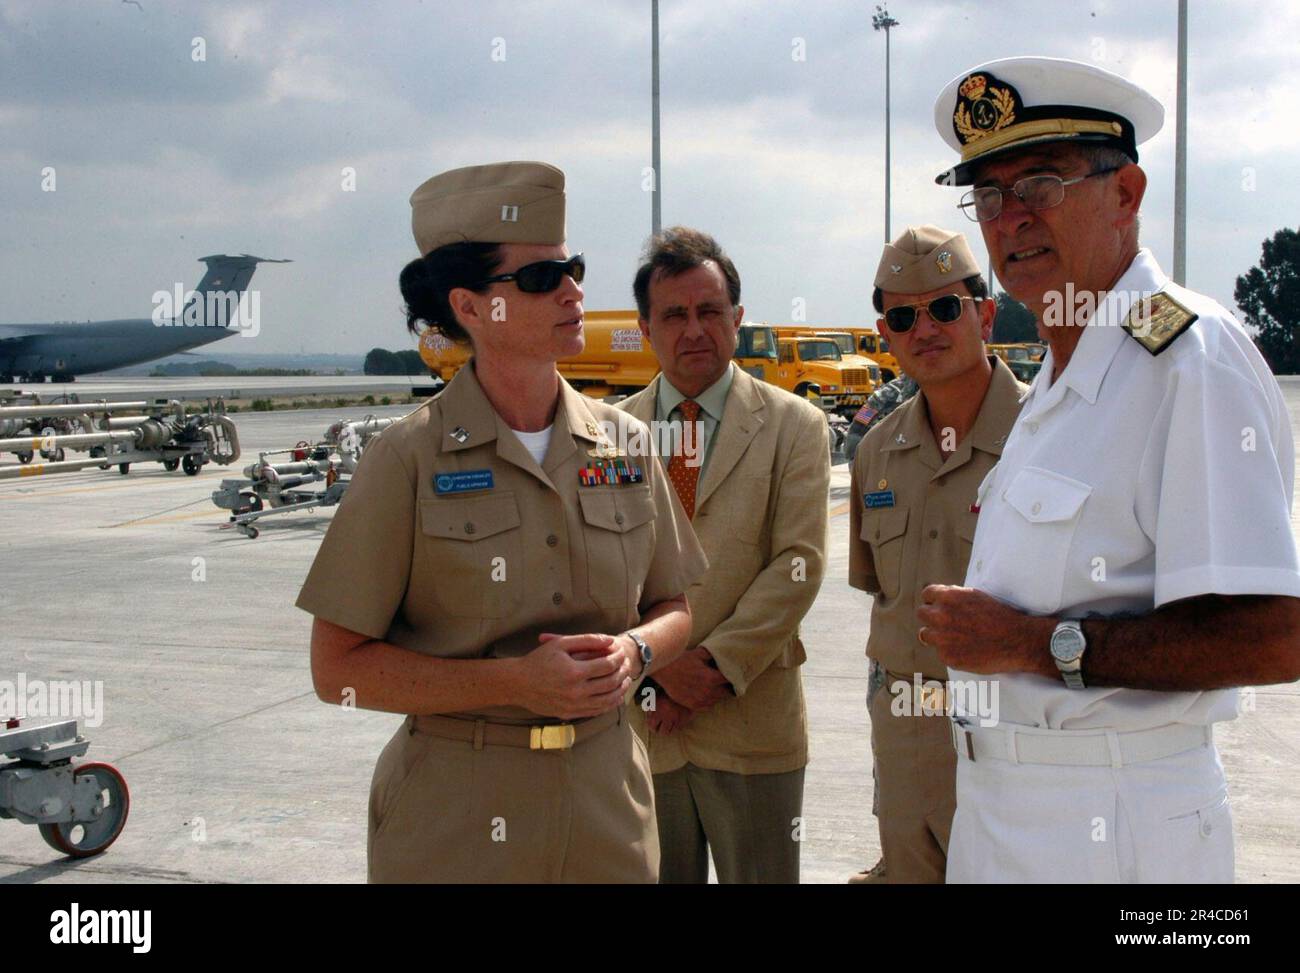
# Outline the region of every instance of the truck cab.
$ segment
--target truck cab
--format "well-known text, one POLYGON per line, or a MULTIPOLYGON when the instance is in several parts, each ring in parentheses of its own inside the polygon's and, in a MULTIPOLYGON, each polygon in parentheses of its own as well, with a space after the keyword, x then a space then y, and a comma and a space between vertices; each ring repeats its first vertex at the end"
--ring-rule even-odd
POLYGON ((837 344, 832 339, 816 336, 778 338, 776 382, 782 388, 815 401, 827 412, 850 417, 864 404, 872 389, 869 371, 844 360, 837 344))
POLYGON ((900 371, 896 358, 892 355, 888 341, 875 330, 863 328, 853 330, 856 341, 856 347, 859 353, 873 360, 879 365, 883 381, 887 383, 898 377, 900 371))
POLYGON ((986 347, 1005 362, 1019 381, 1031 384, 1041 367, 1046 351, 1046 345, 1025 342, 1027 343, 1010 343, 990 344, 986 347))
POLYGON ((858 367, 867 369, 870 374, 872 389, 880 387, 884 382, 881 368, 875 361, 857 352, 854 336, 849 331, 833 331, 817 330, 814 334, 834 340, 840 350, 842 358, 846 365, 858 367))

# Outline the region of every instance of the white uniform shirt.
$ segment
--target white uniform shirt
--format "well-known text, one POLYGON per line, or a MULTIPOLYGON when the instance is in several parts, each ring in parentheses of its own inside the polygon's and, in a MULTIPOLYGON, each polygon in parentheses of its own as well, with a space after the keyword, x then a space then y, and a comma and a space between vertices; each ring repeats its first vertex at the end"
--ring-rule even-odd
MULTIPOLYGON (((1244 330, 1221 304, 1173 284, 1143 248, 1090 320, 1067 366, 1054 384, 1050 351, 1028 395, 1001 458, 978 489, 979 518, 965 583, 1027 612, 1073 618, 1129 612, 1144 614, 1173 601, 1207 593, 1300 596, 1300 566, 1290 522, 1296 456, 1289 418, 1278 384, 1244 330), (1166 291, 1200 318, 1155 357, 1121 328, 1137 292, 1166 291)), ((1237 690, 1162 692, 1109 687, 1071 691, 1061 680, 1023 673, 998 675, 1000 722, 1073 730, 1103 727, 1126 731, 1174 723, 1206 724, 1235 717, 1237 690)), ((988 678, 951 670, 953 681, 988 678)), ((1225 640, 1220 650, 1234 653, 1240 648, 1225 640)))

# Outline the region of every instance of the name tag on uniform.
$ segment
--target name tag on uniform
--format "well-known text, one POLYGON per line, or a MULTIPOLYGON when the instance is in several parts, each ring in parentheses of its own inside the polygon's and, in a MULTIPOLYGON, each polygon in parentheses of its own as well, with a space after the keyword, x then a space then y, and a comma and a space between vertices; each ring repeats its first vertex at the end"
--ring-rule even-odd
POLYGON ((437 494, 452 494, 479 490, 492 489, 494 485, 493 471, 489 469, 438 474, 434 478, 434 486, 437 494))
POLYGON ((867 493, 863 496, 865 507, 869 509, 884 507, 893 507, 895 504, 895 496, 893 490, 886 490, 867 493))

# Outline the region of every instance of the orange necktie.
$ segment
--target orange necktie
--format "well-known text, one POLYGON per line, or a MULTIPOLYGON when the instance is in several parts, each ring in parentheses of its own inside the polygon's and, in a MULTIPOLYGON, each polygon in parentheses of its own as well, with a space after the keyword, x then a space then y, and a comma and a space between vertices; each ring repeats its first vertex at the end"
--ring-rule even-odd
MULTIPOLYGON (((689 518, 693 518, 695 510, 696 492, 700 469, 700 465, 688 465, 682 448, 685 437, 685 427, 683 433, 671 458, 667 469, 670 480, 689 518)), ((685 399, 678 407, 683 419, 683 428, 687 423, 694 424, 699 418, 702 406, 690 399, 685 399)), ((701 435, 693 435, 693 440, 696 445, 696 459, 700 458, 701 435)))

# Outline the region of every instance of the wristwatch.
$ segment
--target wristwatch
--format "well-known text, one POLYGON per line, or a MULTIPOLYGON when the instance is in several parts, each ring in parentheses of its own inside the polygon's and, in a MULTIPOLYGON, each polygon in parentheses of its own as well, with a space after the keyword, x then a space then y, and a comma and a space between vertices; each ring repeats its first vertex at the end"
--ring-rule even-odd
POLYGON ((642 664, 642 669, 637 678, 643 678, 648 671, 653 660, 653 653, 649 646, 639 633, 631 630, 625 633, 637 646, 642 664))
POLYGON ((1066 620, 1059 623, 1053 631, 1050 642, 1050 652, 1067 686, 1071 689, 1081 689, 1085 688, 1081 672, 1082 661, 1087 645, 1080 623, 1075 620, 1066 620))

